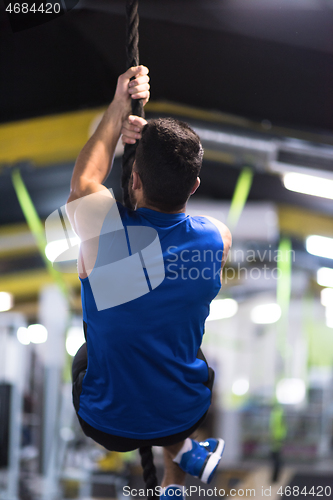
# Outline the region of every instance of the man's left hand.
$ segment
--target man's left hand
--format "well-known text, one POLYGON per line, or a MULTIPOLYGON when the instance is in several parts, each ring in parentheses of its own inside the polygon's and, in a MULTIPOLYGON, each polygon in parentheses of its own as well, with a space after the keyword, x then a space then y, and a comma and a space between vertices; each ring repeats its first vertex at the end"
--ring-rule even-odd
POLYGON ((142 128, 148 123, 144 118, 132 115, 130 115, 123 123, 121 132, 122 136, 122 141, 123 145, 128 144, 135 144, 137 140, 141 139, 141 134, 142 128))

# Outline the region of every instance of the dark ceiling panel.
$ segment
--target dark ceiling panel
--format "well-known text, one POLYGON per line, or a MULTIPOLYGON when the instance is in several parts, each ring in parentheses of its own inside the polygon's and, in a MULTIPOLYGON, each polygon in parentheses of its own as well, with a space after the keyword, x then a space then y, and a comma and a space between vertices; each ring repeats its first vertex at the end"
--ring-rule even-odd
MULTIPOLYGON (((321 130, 333 130, 333 100, 331 90, 333 86, 333 54, 326 50, 321 51, 301 46, 266 40, 238 32, 232 32, 230 26, 226 31, 207 28, 207 16, 215 14, 212 7, 205 18, 203 25, 191 25, 143 16, 140 25, 140 43, 141 61, 150 67, 152 82, 152 99, 167 99, 203 108, 214 109, 294 127, 321 130)), ((1 122, 104 104, 111 99, 118 74, 124 70, 125 53, 124 48, 125 19, 123 15, 89 10, 73 10, 66 15, 44 25, 18 33, 3 35, 0 42, 0 110, 1 122)), ((328 11, 325 22, 325 32, 333 11, 328 11)), ((190 16, 191 12, 186 1, 183 8, 190 16)), ((320 32, 320 23, 317 18, 316 25, 320 32)))
POLYGON ((100 105, 108 101, 112 96, 116 81, 116 76, 101 54, 72 26, 69 17, 65 16, 35 28, 10 35, 0 40, 0 120, 4 122, 100 105))

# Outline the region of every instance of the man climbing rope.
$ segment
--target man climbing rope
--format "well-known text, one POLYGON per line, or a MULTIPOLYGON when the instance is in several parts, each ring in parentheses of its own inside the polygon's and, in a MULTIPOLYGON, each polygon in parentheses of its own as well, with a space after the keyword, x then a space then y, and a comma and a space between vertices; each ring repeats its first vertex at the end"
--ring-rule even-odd
MULTIPOLYGON (((147 446, 164 446, 165 471, 161 487, 167 487, 164 497, 173 496, 184 485, 186 473, 198 477, 205 483, 210 483, 225 447, 223 440, 211 438, 201 443, 188 438, 203 421, 210 405, 214 373, 208 366, 200 347, 210 303, 221 288, 221 270, 226 260, 231 243, 231 234, 224 224, 209 217, 190 217, 185 214, 187 200, 198 188, 203 152, 199 137, 187 124, 171 119, 146 120, 131 115, 131 99, 142 99, 145 105, 149 98, 149 80, 147 67, 140 66, 131 68, 119 77, 115 95, 100 124, 79 155, 73 173, 67 212, 73 228, 81 240, 78 268, 81 282, 83 317, 87 343, 80 348, 73 362, 73 401, 84 433, 109 450, 123 452, 147 446), (135 210, 130 210, 115 201, 111 193, 103 184, 111 169, 115 149, 121 133, 123 143, 134 143, 139 140, 129 186, 129 194, 135 210), (105 305, 110 296, 124 290, 124 282, 135 275, 130 263, 126 269, 123 264, 136 256, 147 286, 146 292, 131 300, 126 296, 113 307, 105 305), (164 277, 158 285, 153 283, 158 259, 152 258, 153 266, 148 265, 149 257, 137 241, 147 231, 157 235, 164 261, 164 277), (109 261, 125 271, 122 277, 105 285, 109 261), (133 241, 133 227, 137 230, 133 241)), ((133 277, 129 294, 136 292, 137 283, 133 277)))

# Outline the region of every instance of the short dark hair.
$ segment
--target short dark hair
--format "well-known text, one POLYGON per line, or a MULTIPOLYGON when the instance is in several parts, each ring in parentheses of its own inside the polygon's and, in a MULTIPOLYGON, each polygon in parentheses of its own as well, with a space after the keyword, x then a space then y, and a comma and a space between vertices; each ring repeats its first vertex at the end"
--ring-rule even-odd
POLYGON ((184 122, 170 118, 158 118, 150 121, 143 127, 141 139, 136 150, 135 163, 137 171, 142 181, 143 191, 146 201, 162 211, 175 211, 181 209, 186 203, 190 195, 200 171, 202 165, 203 151, 198 135, 184 122))

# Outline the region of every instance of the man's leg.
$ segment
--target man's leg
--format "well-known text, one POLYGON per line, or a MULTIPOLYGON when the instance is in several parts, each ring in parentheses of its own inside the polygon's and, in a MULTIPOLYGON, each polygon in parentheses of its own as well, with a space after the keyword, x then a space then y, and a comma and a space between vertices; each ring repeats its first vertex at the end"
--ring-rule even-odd
POLYGON ((184 445, 184 441, 171 446, 164 447, 164 462, 165 466, 163 479, 161 485, 164 488, 170 485, 177 485, 181 486, 185 485, 185 480, 186 474, 173 460, 184 445))

